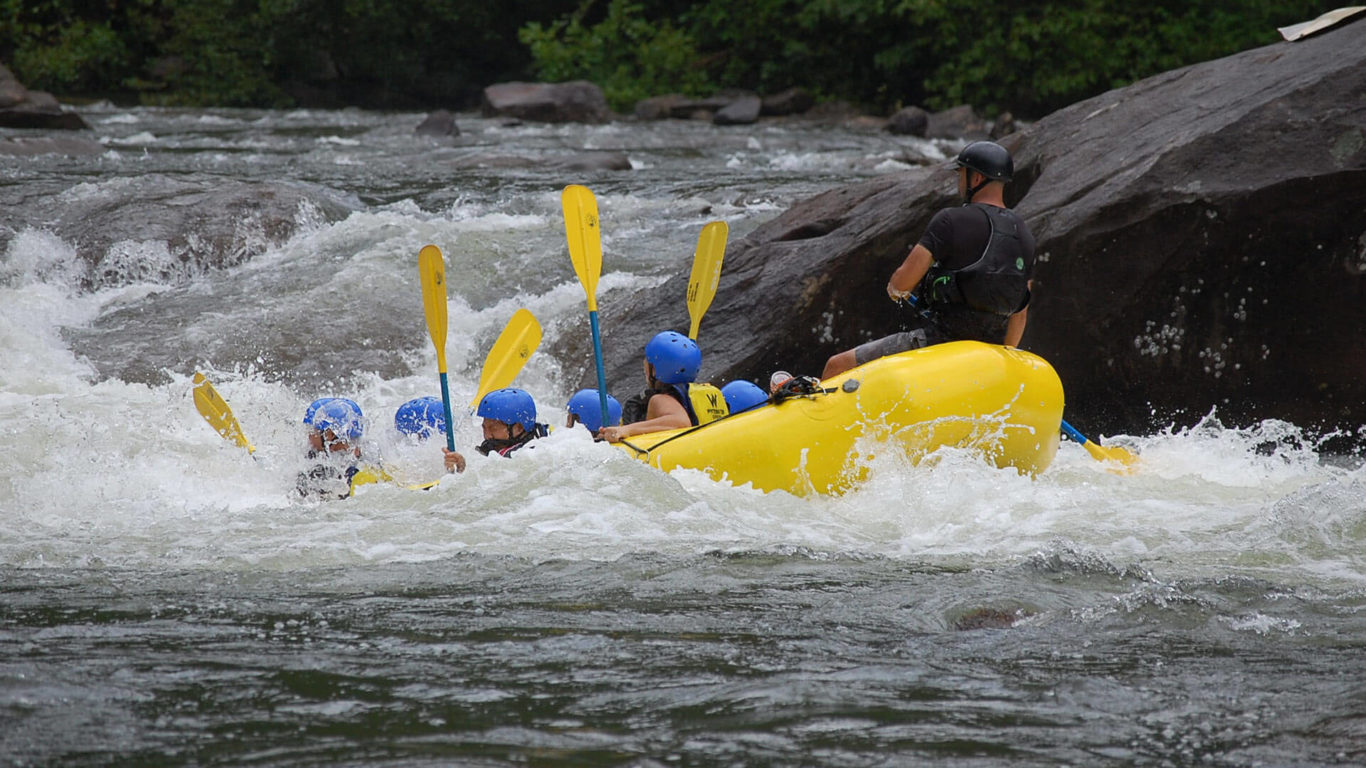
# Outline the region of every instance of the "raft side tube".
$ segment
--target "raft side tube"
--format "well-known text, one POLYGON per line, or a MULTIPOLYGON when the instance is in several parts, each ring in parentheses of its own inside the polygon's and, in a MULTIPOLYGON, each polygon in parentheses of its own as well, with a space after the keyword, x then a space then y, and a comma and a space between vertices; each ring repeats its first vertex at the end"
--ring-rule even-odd
POLYGON ((827 392, 745 411, 702 426, 630 437, 622 448, 637 458, 668 472, 679 467, 702 470, 714 479, 766 490, 785 490, 795 494, 843 492, 866 478, 865 462, 858 452, 861 438, 872 438, 874 445, 893 445, 914 462, 947 445, 974 449, 996 465, 1036 474, 1047 468, 1057 453, 1064 397, 1060 380, 1049 363, 1027 351, 976 342, 952 342, 880 358, 820 383, 827 392))

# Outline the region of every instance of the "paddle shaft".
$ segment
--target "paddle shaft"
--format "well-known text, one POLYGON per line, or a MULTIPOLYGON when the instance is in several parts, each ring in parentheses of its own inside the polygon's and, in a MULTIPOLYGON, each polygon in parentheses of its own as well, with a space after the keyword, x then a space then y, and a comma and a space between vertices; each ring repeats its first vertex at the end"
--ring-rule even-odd
POLYGON ((594 353, 601 413, 600 425, 606 425, 610 423, 609 418, 605 379, 605 367, 603 361, 598 314, 597 310, 593 309, 589 313, 591 331, 594 353))
POLYGON ((1090 441, 1074 427, 1064 420, 1062 420, 1060 426, 1062 431, 1071 439, 1078 444, 1083 445, 1090 441))
POLYGON ((456 429, 453 425, 453 419, 447 372, 440 369, 439 376, 444 415, 446 427, 446 443, 448 451, 455 452, 455 447, 454 437, 456 429))

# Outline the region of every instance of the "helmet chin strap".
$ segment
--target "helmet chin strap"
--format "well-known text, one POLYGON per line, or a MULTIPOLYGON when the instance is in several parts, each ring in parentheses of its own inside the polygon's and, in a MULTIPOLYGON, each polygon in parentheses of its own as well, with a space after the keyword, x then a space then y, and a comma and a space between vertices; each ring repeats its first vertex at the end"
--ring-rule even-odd
MULTIPOLYGON (((983 181, 979 184, 975 186, 968 186, 964 195, 964 204, 971 204, 976 194, 993 180, 979 173, 983 177, 983 181)), ((969 180, 973 171, 967 170, 967 177, 969 180)))

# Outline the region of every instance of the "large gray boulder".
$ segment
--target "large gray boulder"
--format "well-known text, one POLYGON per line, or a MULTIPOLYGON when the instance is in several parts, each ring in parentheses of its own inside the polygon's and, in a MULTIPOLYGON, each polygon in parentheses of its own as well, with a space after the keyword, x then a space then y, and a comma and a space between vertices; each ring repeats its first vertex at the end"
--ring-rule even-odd
POLYGON ((811 93, 803 88, 793 87, 780 92, 762 97, 762 105, 761 114, 765 116, 784 116, 804 113, 814 106, 815 100, 811 93))
POLYGON ((926 135, 929 119, 929 113, 919 106, 907 106, 897 111, 888 119, 887 130, 896 135, 908 135, 922 137, 926 135))
POLYGON ((62 109, 56 98, 45 92, 27 90, 4 65, 0 63, 0 127, 53 130, 88 130, 89 126, 78 114, 62 109))
POLYGON ((760 115, 762 104, 761 100, 757 95, 738 98, 718 111, 713 118, 713 123, 720 126, 739 125, 747 125, 755 123, 760 115))
POLYGON ((763 102, 757 94, 743 90, 725 90, 709 96, 697 98, 674 93, 651 97, 638 101, 633 108, 634 118, 641 120, 685 119, 692 120, 707 120, 723 125, 748 124, 756 121, 761 113, 763 102))
MULTIPOLYGON (((1055 363, 1068 393, 1068 419, 1091 432, 1134 432, 1202 416, 1212 408, 1234 420, 1284 418, 1305 426, 1366 424, 1366 98, 1366 23, 1359 22, 1295 43, 1280 43, 1166 73, 1062 109, 1003 141, 1016 154, 1017 172, 1007 197, 1033 228, 1040 246, 1034 299, 1023 346, 1055 363)), ((718 295, 702 325, 703 375, 718 383, 737 378, 764 380, 773 368, 817 374, 829 355, 895 329, 898 311, 884 296, 885 281, 937 209, 955 203, 953 176, 936 169, 879 178, 805 200, 728 247, 718 295)), ((679 272, 648 296, 602 298, 604 346, 611 390, 625 395, 641 386, 640 357, 645 341, 659 329, 686 329, 687 249, 681 247, 679 272)), ((561 359, 582 361, 585 386, 593 374, 585 333, 566 334, 561 359)))
POLYGON ((560 83, 509 82, 492 85, 484 89, 482 111, 487 117, 502 116, 538 122, 561 123, 565 122, 600 123, 609 121, 613 116, 601 88, 587 81, 572 81, 560 83))

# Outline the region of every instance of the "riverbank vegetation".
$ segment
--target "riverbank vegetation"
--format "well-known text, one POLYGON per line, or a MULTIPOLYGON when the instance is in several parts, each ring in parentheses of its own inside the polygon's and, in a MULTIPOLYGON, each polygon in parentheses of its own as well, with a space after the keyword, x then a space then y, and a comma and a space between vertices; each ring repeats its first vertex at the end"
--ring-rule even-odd
POLYGON ((1149 75, 1279 40, 1275 27, 1306 20, 1334 7, 1334 3, 1298 0, 912 0, 384 0, 0 0, 0 58, 27 86, 71 98, 107 98, 130 103, 206 106, 360 106, 374 108, 464 108, 476 104, 483 86, 512 79, 588 79, 602 86, 615 110, 628 111, 637 99, 672 91, 700 97, 722 89, 748 89, 770 94, 799 85, 822 99, 848 101, 876 114, 914 103, 936 109, 969 102, 991 113, 1005 109, 1029 118, 1149 75))

